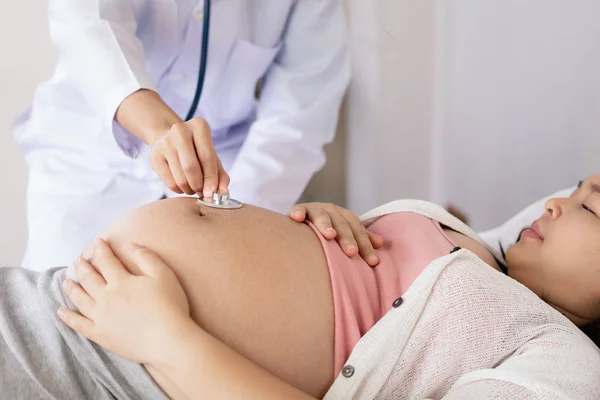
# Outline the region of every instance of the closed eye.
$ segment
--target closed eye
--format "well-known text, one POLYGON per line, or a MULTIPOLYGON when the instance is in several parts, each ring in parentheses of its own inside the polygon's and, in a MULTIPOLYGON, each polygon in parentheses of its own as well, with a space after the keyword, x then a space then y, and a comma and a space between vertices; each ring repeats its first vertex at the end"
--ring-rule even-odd
POLYGON ((587 211, 597 216, 597 214, 592 210, 584 204, 582 204, 582 208, 587 211))

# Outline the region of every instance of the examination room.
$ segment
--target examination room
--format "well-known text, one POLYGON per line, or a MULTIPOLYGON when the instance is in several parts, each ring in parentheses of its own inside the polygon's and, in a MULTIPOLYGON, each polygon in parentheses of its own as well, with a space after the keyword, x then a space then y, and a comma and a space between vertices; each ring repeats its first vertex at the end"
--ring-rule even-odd
POLYGON ((3 2, 0 15, 0 181, 0 400, 168 400, 210 399, 371 400, 600 399, 600 3, 596 0, 38 0, 3 2))

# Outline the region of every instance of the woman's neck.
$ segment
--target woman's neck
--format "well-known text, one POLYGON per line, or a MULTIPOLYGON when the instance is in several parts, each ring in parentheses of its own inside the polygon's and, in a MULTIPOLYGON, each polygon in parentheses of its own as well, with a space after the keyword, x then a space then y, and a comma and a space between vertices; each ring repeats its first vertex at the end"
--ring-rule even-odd
POLYGON ((592 321, 589 319, 575 314, 564 309, 557 305, 550 302, 546 302, 548 304, 567 318, 577 326, 581 328, 582 327, 589 325, 592 321))

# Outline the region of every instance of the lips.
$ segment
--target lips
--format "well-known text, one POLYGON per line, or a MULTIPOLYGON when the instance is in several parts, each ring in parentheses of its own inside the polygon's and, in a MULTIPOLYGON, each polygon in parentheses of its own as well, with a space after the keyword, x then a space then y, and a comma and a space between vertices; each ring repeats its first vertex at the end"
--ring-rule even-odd
POLYGON ((540 230, 538 221, 536 221, 531 225, 530 230, 532 231, 538 236, 540 240, 542 240, 544 239, 544 235, 542 234, 540 230))

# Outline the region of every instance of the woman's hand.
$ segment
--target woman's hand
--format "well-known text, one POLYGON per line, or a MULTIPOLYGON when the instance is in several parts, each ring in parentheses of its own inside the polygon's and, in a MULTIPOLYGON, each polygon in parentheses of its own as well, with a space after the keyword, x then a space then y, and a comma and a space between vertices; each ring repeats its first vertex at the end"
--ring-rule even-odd
POLYGON ((105 241, 98 239, 94 245, 93 266, 81 257, 74 265, 79 283, 68 279, 64 281, 63 287, 66 294, 81 314, 64 307, 58 310, 58 314, 64 323, 87 338, 110 351, 135 362, 150 364, 166 358, 167 344, 177 340, 181 327, 190 321, 187 297, 173 272, 158 256, 146 249, 133 245, 129 249, 131 258, 139 267, 143 275, 139 276, 132 275, 115 255, 110 247, 105 241))
POLYGON ((228 192, 228 186, 231 180, 224 169, 213 145, 211 129, 203 119, 196 118, 186 122, 180 122, 172 125, 170 129, 159 138, 148 142, 152 149, 150 160, 153 169, 169 189, 180 194, 184 193, 189 195, 200 194, 204 197, 211 197, 213 192, 224 193, 228 192))
POLYGON ((318 203, 307 203, 292 206, 287 214, 294 220, 298 222, 303 222, 307 220, 313 223, 325 238, 329 240, 336 240, 347 256, 353 257, 358 254, 371 266, 375 266, 380 262, 374 250, 383 247, 383 237, 368 231, 362 224, 357 216, 350 211, 338 206, 332 204, 318 203))

